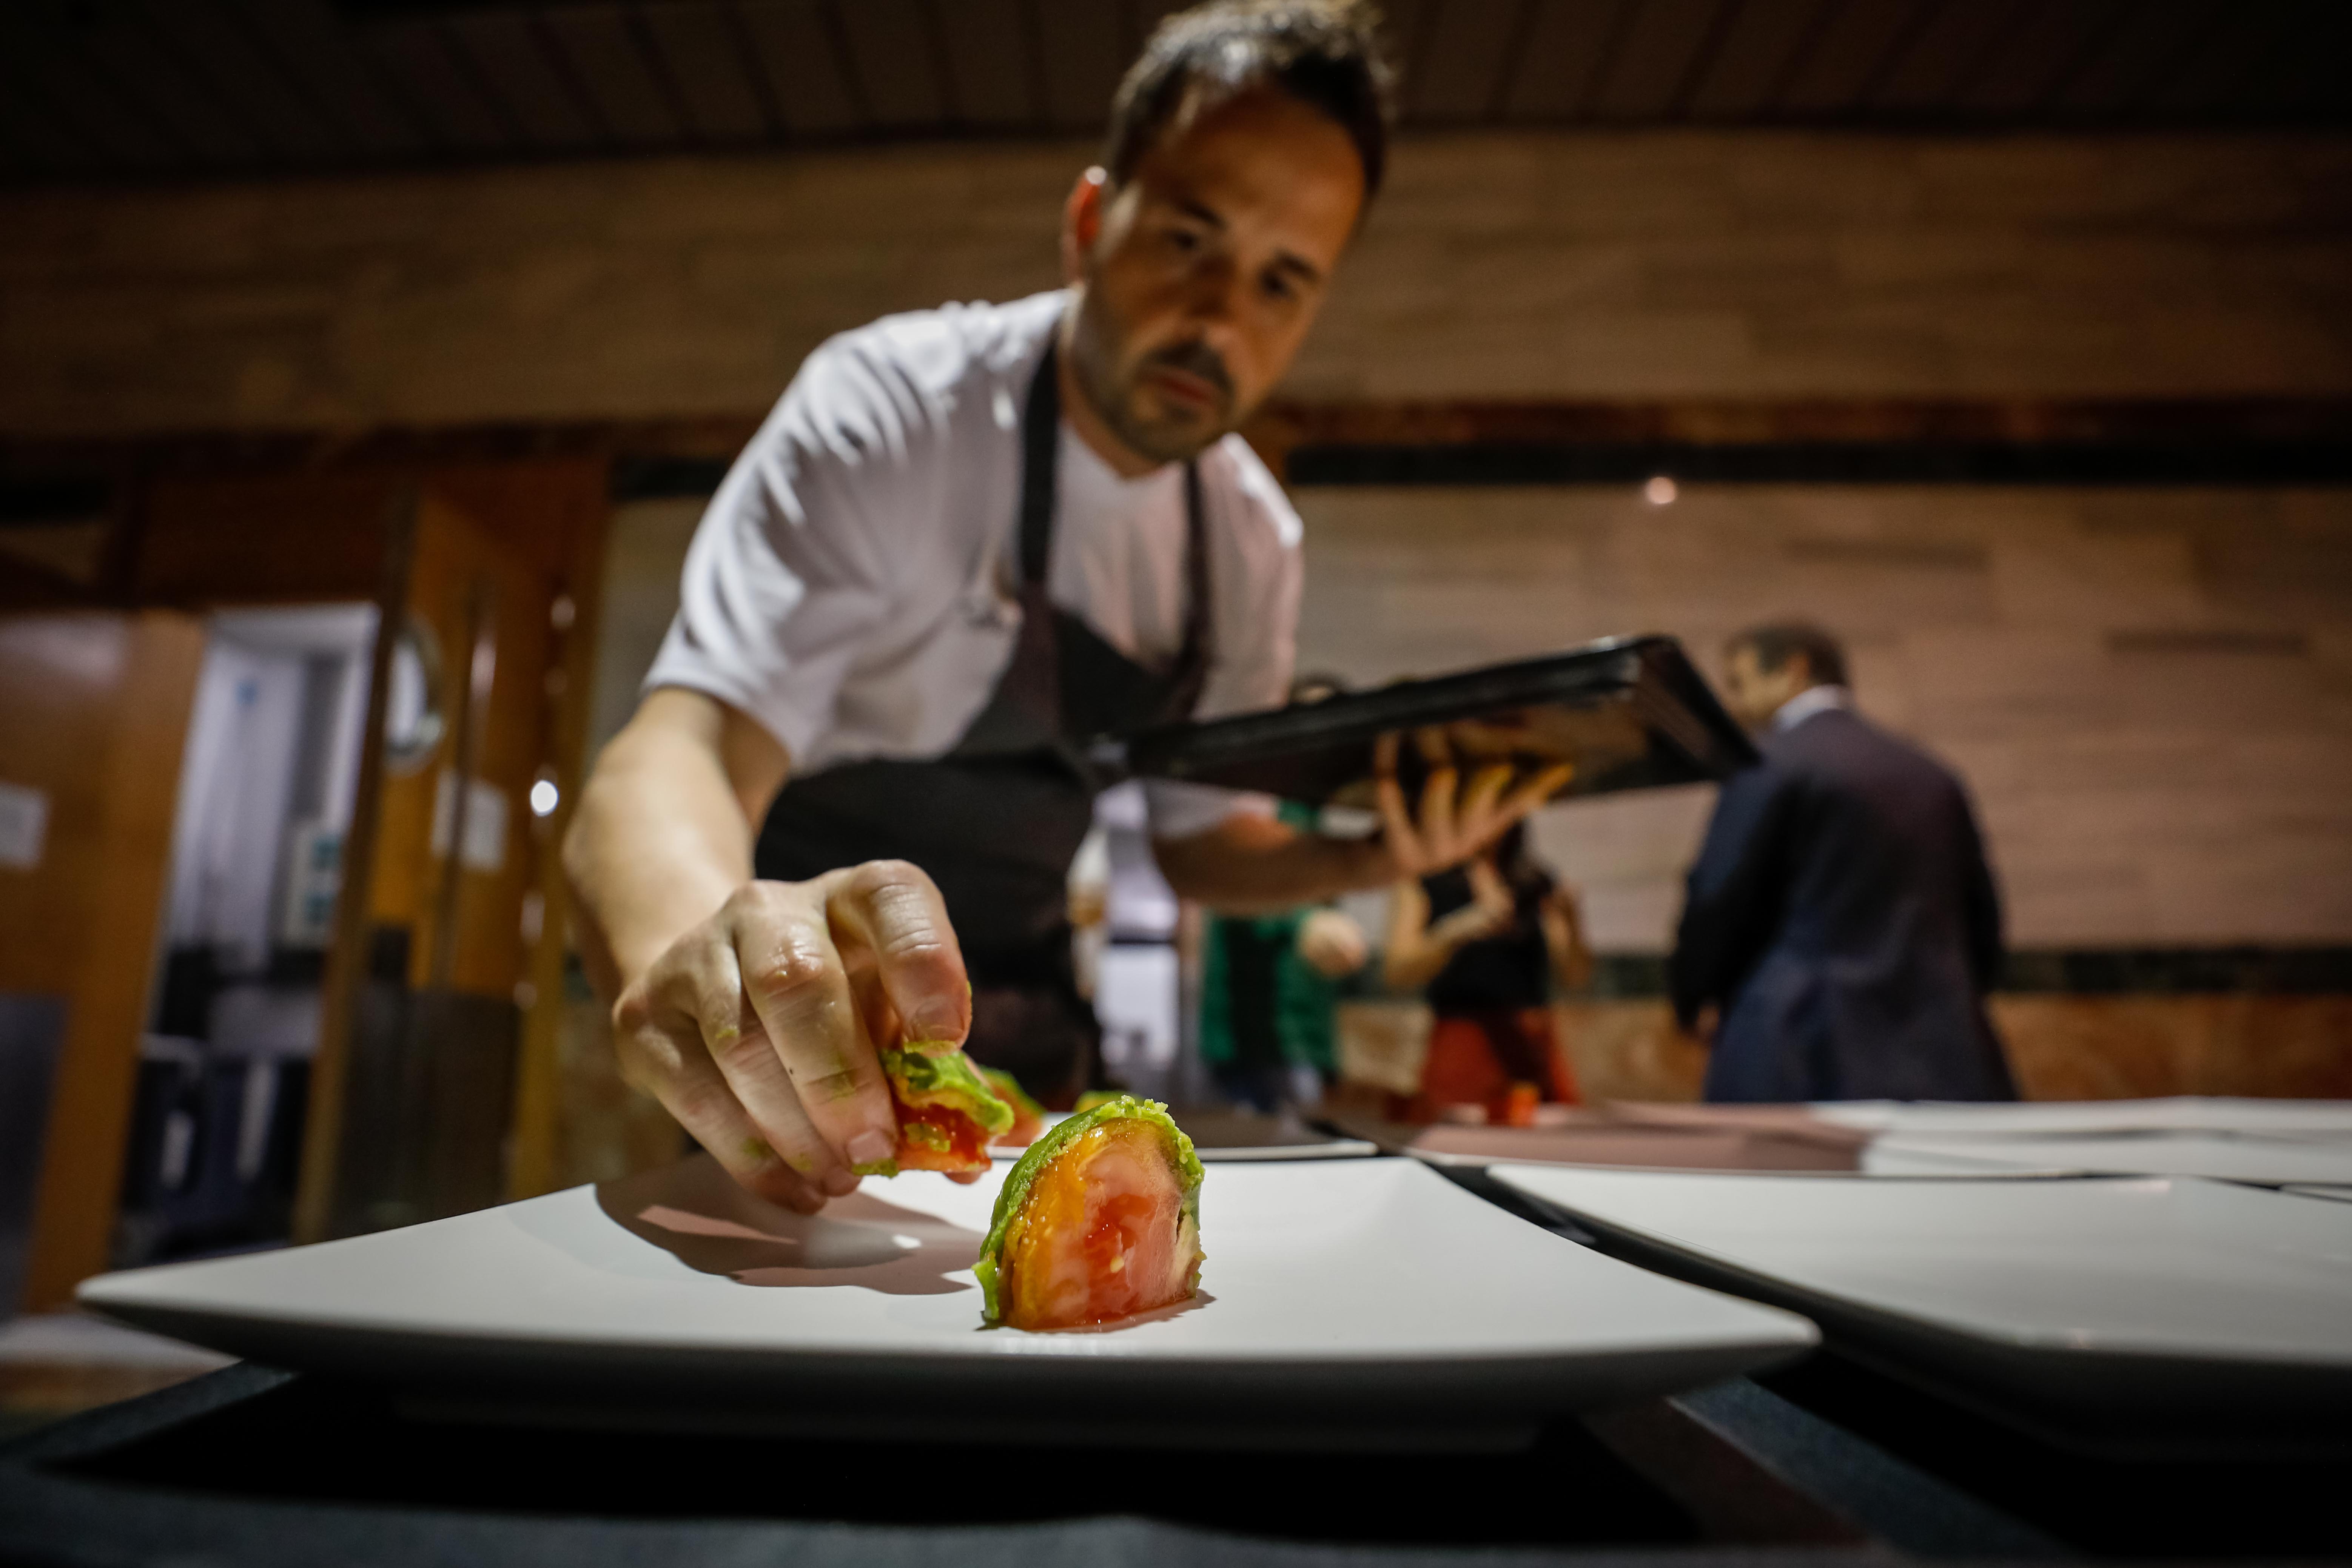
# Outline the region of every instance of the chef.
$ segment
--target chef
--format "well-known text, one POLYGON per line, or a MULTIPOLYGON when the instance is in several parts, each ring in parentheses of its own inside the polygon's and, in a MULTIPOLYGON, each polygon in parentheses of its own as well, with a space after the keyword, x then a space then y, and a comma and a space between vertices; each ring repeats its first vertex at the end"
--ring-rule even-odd
MULTIPOLYGON (((1080 174, 1064 205, 1060 247, 1066 289, 1004 305, 970 304, 891 317, 831 340, 811 355, 718 491, 689 550, 678 611, 633 719, 598 759, 565 847, 589 973, 614 1005, 620 1063, 748 1190, 810 1213, 891 1155, 897 1131, 875 1041, 956 1039, 1051 1100, 1073 1093, 1086 1069, 1093 1020, 1072 982, 1064 877, 1092 817, 1091 739, 1155 722, 1279 705, 1291 676, 1301 527, 1276 483, 1234 431, 1284 374, 1315 318, 1383 170, 1387 87, 1366 12, 1339 0, 1219 0, 1167 21, 1118 89, 1101 164, 1080 174)), ((1156 859, 1178 893, 1229 910, 1287 907, 1454 865, 1493 840, 1560 781, 1439 771, 1411 807, 1391 781, 1375 838, 1328 838, 1279 823, 1263 799, 1157 782, 1148 791, 1156 859)))

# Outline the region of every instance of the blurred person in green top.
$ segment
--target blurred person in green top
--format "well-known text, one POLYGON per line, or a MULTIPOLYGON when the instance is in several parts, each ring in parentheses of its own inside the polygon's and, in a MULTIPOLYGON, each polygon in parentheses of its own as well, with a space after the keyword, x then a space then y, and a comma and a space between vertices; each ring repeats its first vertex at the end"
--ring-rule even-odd
MULTIPOLYGON (((1364 967, 1370 954, 1367 935, 1354 920, 1329 905, 1315 904, 1255 916, 1211 915, 1205 921, 1200 1041, 1201 1054, 1221 1092, 1238 1105, 1274 1114, 1288 1106, 1315 1103, 1337 1073, 1335 1010, 1341 981, 1364 967)), ((1300 677, 1289 693, 1292 705, 1321 701, 1346 689, 1335 677, 1300 677)), ((1282 802, 1278 820, 1303 832, 1316 828, 1318 811, 1297 802, 1282 802)))

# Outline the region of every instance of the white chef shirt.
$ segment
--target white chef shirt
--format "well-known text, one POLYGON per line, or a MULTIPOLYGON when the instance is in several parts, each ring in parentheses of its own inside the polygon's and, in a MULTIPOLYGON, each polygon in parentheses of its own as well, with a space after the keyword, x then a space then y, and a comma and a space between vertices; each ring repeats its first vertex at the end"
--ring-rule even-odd
MULTIPOLYGON (((929 759, 950 752, 987 701, 1012 656, 1017 626, 1020 418, 1033 374, 1070 296, 1058 290, 1001 306, 974 303, 893 316, 830 340, 812 353, 711 500, 688 554, 679 609, 645 684, 702 690, 745 712, 786 746, 797 774, 862 758, 929 759)), ((1186 523, 1181 465, 1124 480, 1066 423, 1060 437, 1048 596, 1132 658, 1161 668, 1181 650, 1185 610, 1186 523)), ((1300 584, 1300 521, 1276 481, 1239 437, 1228 436, 1198 458, 1212 589, 1211 661, 1195 716, 1209 717, 1281 705, 1291 679, 1300 584)), ((1147 784, 1154 834, 1178 838, 1212 828, 1236 810, 1270 810, 1260 796, 1155 780, 1147 784)))

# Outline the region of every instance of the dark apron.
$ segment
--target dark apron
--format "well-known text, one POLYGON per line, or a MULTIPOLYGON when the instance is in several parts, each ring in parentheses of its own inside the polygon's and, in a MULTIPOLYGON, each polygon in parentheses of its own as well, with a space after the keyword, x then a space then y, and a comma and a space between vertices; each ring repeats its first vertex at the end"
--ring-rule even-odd
POLYGON ((1050 342, 1028 391, 1022 431, 1020 627, 1013 654, 992 696, 953 750, 933 761, 856 761, 791 780, 774 801, 754 848, 755 873, 763 879, 797 881, 869 859, 903 858, 925 869, 940 889, 973 985, 973 1023, 967 1047, 977 1061, 1009 1070, 1046 1103, 1066 1106, 1097 1073, 1098 1024, 1076 985, 1066 900, 1066 872, 1092 822, 1094 797, 1107 783, 1087 762, 1089 742, 1105 735, 1192 716, 1208 667, 1208 561, 1198 468, 1186 465, 1187 604, 1182 647, 1170 668, 1157 673, 1129 658, 1048 597, 1060 418, 1055 351, 1050 342))

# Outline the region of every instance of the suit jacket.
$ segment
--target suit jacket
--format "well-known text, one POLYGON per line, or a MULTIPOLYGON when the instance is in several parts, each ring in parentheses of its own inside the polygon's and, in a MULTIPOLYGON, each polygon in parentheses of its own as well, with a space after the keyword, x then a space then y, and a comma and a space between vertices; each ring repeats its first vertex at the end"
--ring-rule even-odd
POLYGON ((1687 1027, 1708 1003, 1722 1008, 1705 1088, 1708 1101, 1791 1101, 1853 1099, 2014 1100, 2016 1089, 1981 1001, 1996 976, 2002 945, 1999 900, 1964 785, 1940 764, 1849 710, 1832 708, 1764 741, 1763 761, 1726 783, 1689 884, 1669 983, 1677 1016, 1687 1027))

